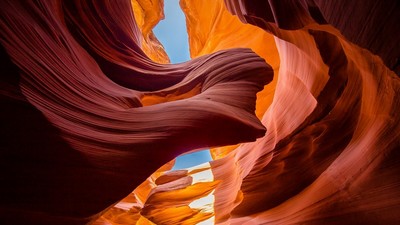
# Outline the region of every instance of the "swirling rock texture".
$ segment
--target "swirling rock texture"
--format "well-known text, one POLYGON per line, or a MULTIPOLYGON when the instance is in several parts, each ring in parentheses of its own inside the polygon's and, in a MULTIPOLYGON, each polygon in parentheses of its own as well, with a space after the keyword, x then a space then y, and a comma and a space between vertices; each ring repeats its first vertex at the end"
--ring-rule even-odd
POLYGON ((155 63, 144 54, 140 47, 141 33, 136 26, 131 1, 1 1, 1 30, 2 58, 1 131, 1 218, 2 224, 84 224, 96 219, 103 211, 129 194, 153 172, 180 154, 195 149, 252 141, 265 134, 265 128, 254 114, 256 94, 272 78, 273 72, 264 60, 248 49, 237 49, 221 51, 178 65, 164 65, 155 63), (177 100, 169 96, 181 96, 177 100))
POLYGON ((397 224, 400 220, 400 168, 399 143, 400 131, 399 104, 400 80, 393 71, 398 71, 400 7, 398 1, 370 1, 268 0, 247 1, 241 0, 210 1, 181 0, 181 6, 186 13, 192 61, 175 65, 155 63, 168 61, 150 30, 162 16, 162 1, 60 1, 0 1, 0 39, 2 47, 1 106, 1 181, 0 220, 5 224, 179 224, 397 224), (178 154, 210 146, 214 161, 185 170, 171 171, 173 160, 178 154))

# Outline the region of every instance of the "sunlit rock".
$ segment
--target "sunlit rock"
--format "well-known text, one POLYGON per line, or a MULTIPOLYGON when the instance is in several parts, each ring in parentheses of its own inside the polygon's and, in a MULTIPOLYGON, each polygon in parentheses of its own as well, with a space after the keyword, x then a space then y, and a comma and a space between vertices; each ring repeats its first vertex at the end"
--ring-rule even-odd
MULTIPOLYGON (((252 141, 265 134, 265 128, 254 114, 256 94, 272 79, 272 69, 252 51, 245 49, 224 50, 178 65, 165 65, 152 62, 139 47, 143 35, 135 22, 131 1, 1 1, 0 6, 0 18, 2 53, 1 67, 5 73, 1 78, 2 131, 1 160, 2 194, 0 220, 5 224, 84 224, 96 219, 107 209, 128 195, 162 165, 187 151, 252 141), (169 101, 153 105, 143 106, 142 99, 146 96, 167 96, 172 93, 185 93, 200 85, 201 89, 195 96, 178 101, 169 101)), ((148 197, 142 189, 129 204, 117 203, 115 210, 124 210, 131 207, 134 212, 141 211, 142 201, 148 197)), ((140 221, 147 221, 135 215, 130 220, 138 217, 140 221)), ((125 221, 120 216, 118 221, 125 221)))
MULTIPOLYGON (((289 1, 258 1, 252 4, 244 1, 226 1, 229 9, 245 22, 254 24, 274 35, 281 60, 274 100, 266 112, 262 120, 267 129, 266 136, 254 143, 242 144, 236 151, 239 166, 244 172, 239 192, 244 197, 230 214, 232 224, 262 224, 266 223, 277 224, 300 223, 317 224, 375 224, 379 223, 398 224, 399 218, 395 213, 398 209, 399 180, 395 177, 399 170, 398 140, 399 136, 399 115, 397 111, 399 90, 399 78, 387 68, 379 57, 347 41, 338 30, 323 21, 316 5, 310 3, 289 1), (272 11, 273 17, 267 13, 272 11)), ((333 6, 322 12, 334 15, 339 6, 333 6)), ((385 15, 388 21, 398 18, 398 10, 393 13, 385 15)), ((374 10, 381 11, 389 5, 375 5, 374 10)), ((371 23, 375 23, 376 18, 370 18, 371 23)), ((389 47, 396 44, 392 42, 388 42, 389 47)), ((369 26, 367 22, 361 26, 369 26)), ((365 41, 370 37, 364 36, 365 41)), ((342 18, 335 18, 336 22, 342 18)))
POLYGON ((2 47, 1 106, 1 180, 0 221, 5 224, 142 224, 392 224, 400 223, 399 139, 400 135, 399 101, 400 81, 394 71, 398 70, 399 4, 395 1, 357 1, 351 4, 347 1, 229 0, 182 0, 181 5, 186 15, 192 61, 177 65, 165 65, 168 59, 150 30, 163 17, 161 1, 138 0, 126 1, 9 1, 0 2, 0 40, 2 47), (213 161, 195 167, 172 171, 173 159, 180 154, 212 146, 213 161))
POLYGON ((132 7, 135 20, 138 28, 140 29, 141 37, 140 47, 149 58, 156 62, 161 63, 169 63, 169 59, 162 45, 155 36, 152 30, 157 23, 164 18, 163 3, 164 0, 148 1, 150 0, 131 0, 132 7))

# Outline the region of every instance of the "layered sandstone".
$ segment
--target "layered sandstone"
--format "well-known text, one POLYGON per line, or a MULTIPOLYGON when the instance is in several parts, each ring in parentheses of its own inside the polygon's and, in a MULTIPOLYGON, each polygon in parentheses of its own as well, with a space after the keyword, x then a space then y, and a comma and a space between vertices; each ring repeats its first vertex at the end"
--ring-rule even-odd
POLYGON ((265 134, 265 128, 254 114, 256 94, 272 77, 272 70, 263 59, 248 49, 236 49, 221 51, 178 65, 158 64, 149 59, 140 48, 142 35, 135 21, 131 1, 76 1, 2 1, 0 22, 4 75, 1 79, 2 93, 2 143, 1 172, 2 182, 1 219, 6 224, 83 224, 95 219, 106 209, 122 199, 143 182, 154 171, 180 154, 191 150, 251 141, 265 134), (167 101, 157 104, 144 104, 154 98, 162 99, 171 95, 191 93, 179 101, 167 101), (196 87, 197 92, 191 92, 196 87))
POLYGON ((304 1, 181 0, 181 5, 186 15, 192 61, 177 65, 157 64, 167 60, 158 43, 151 35, 151 29, 162 16, 163 1, 52 1, 20 2, 2 1, 0 8, 1 43, 3 47, 1 65, 6 74, 1 78, 2 130, 2 192, 6 197, 1 202, 1 220, 14 224, 83 224, 91 221, 97 224, 399 224, 400 197, 399 111, 400 80, 393 71, 398 67, 398 36, 399 5, 396 1, 352 3, 345 1, 304 1), (173 160, 178 154, 210 146, 214 161, 185 170, 171 171, 173 160))

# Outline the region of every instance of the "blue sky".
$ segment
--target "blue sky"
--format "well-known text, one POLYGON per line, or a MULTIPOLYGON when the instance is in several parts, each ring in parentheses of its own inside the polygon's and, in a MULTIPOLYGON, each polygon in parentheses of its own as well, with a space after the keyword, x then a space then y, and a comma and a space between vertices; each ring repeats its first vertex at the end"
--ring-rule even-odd
POLYGON ((179 5, 179 0, 164 0, 164 9, 165 19, 160 21, 157 25, 153 30, 156 36, 163 45, 170 59, 171 63, 177 63, 187 61, 190 59, 188 41, 188 36, 187 34, 185 17, 179 5))
MULTIPOLYGON (((159 23, 153 30, 156 36, 163 45, 170 59, 171 63, 177 63, 186 61, 190 60, 189 48, 188 43, 188 34, 187 34, 185 17, 179 5, 179 0, 164 0, 164 7, 165 19, 159 22, 159 23)), ((173 170, 182 169, 194 166, 202 163, 207 162, 212 160, 209 150, 201 151, 189 154, 183 155, 177 158, 173 170)))
POLYGON ((204 150, 193 153, 180 156, 176 158, 175 164, 172 169, 173 170, 183 169, 186 168, 198 165, 203 163, 208 162, 212 160, 209 150, 207 149, 208 150, 204 150))

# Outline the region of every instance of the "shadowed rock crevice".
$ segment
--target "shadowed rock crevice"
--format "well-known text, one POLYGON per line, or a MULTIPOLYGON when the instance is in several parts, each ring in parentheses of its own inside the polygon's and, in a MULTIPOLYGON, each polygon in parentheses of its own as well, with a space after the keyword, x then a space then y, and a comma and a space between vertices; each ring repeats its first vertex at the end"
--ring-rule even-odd
POLYGON ((2 46, 0 69, 4 72, 0 79, 1 128, 0 149, 1 175, 0 224, 113 224, 251 224, 399 224, 400 188, 399 172, 400 102, 400 81, 396 73, 399 55, 398 38, 399 5, 396 0, 385 1, 255 0, 181 0, 180 4, 186 16, 192 60, 181 64, 158 64, 169 60, 150 30, 163 17, 161 0, 122 0, 24 1, 0 0, 0 42, 2 46), (170 171, 177 155, 208 148, 214 161, 177 171, 170 171))

